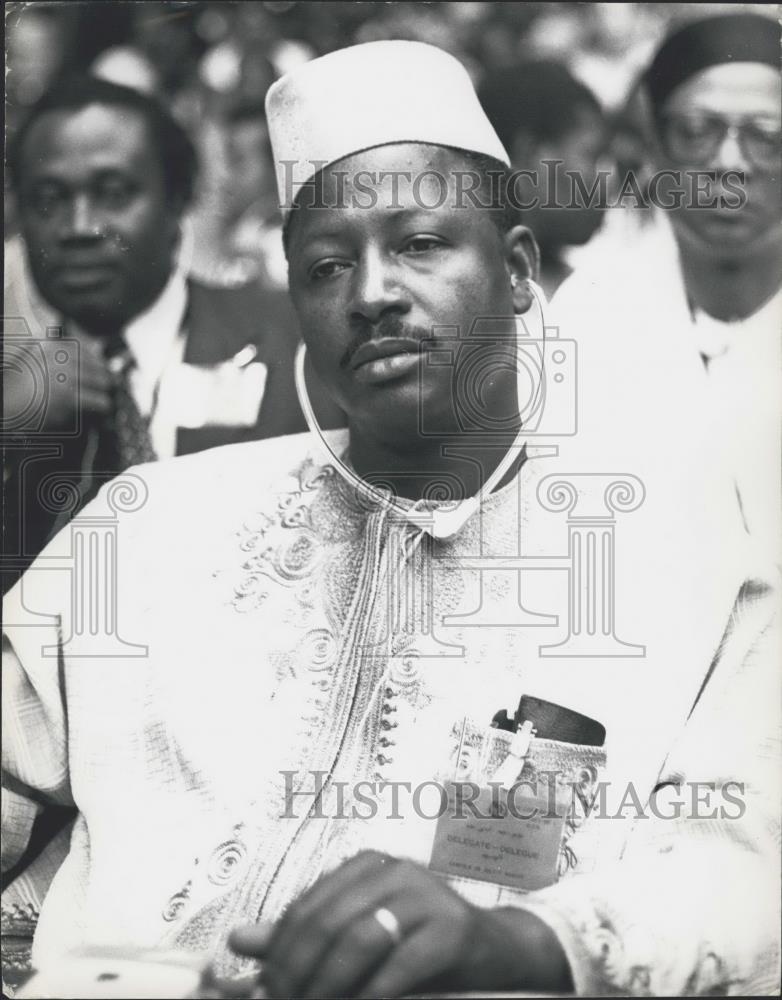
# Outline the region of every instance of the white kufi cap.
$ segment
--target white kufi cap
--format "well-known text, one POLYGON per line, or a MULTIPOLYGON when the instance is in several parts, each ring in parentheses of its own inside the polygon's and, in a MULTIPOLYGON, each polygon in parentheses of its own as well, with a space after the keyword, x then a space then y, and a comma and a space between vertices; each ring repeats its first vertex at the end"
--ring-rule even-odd
POLYGON ((280 204, 286 214, 299 189, 323 167, 363 150, 392 143, 417 142, 452 147, 490 156, 509 166, 509 158, 480 104, 467 71, 457 59, 437 47, 418 42, 395 40, 371 42, 339 50, 302 65, 273 84, 266 97, 266 111, 275 164, 280 204))

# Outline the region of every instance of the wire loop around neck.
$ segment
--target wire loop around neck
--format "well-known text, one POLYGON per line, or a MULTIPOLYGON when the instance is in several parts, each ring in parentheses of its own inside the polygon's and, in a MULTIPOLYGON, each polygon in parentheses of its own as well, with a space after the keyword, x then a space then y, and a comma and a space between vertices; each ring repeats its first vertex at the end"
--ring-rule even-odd
MULTIPOLYGON (((356 474, 337 454, 325 436, 317 421, 307 390, 305 373, 306 345, 302 340, 297 350, 295 361, 295 382, 298 399, 309 430, 313 433, 343 479, 360 494, 393 511, 423 532, 427 532, 436 538, 448 538, 458 533, 480 507, 483 501, 497 486, 508 472, 527 440, 523 427, 503 458, 476 494, 464 500, 438 508, 417 509, 418 505, 427 501, 417 501, 410 507, 405 506, 386 492, 379 489, 356 474)), ((529 279, 528 283, 540 311, 544 340, 546 329, 545 314, 546 296, 536 282, 529 279)))

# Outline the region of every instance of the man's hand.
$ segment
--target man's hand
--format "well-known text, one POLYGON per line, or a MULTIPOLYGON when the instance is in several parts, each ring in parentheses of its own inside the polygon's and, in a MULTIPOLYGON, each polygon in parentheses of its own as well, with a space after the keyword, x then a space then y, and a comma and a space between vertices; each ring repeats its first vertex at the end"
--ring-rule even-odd
POLYGON ((18 433, 54 432, 75 426, 75 414, 104 414, 110 409, 112 379, 103 356, 103 344, 98 340, 84 336, 79 338, 79 351, 73 351, 72 341, 63 342, 57 339, 31 339, 29 343, 19 341, 7 342, 3 361, 3 420, 18 433), (29 425, 19 418, 29 413, 29 425))
POLYGON ((353 996, 390 997, 421 990, 475 990, 528 989, 564 992, 572 989, 569 967, 559 942, 547 926, 529 912, 511 909, 481 910, 466 902, 439 876, 418 865, 373 852, 362 852, 322 879, 292 905, 274 928, 251 927, 234 930, 230 942, 236 952, 263 960, 262 982, 272 997, 322 997, 353 996), (386 915, 374 916, 379 909, 390 911, 398 924, 398 935, 386 915))

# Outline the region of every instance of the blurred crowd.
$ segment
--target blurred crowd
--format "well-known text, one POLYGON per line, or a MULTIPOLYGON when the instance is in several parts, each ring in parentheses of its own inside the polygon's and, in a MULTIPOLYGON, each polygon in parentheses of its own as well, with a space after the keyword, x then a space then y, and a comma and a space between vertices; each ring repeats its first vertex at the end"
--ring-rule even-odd
MULTIPOLYGON (((219 973, 249 969, 240 953, 271 968, 269 995, 349 995, 332 985, 294 990, 289 983, 339 969, 362 995, 409 995, 447 966, 446 986, 544 989, 546 995, 622 995, 771 995, 778 968, 773 867, 779 796, 768 766, 779 680, 768 619, 782 546, 779 457, 782 452, 782 219, 779 26, 762 4, 60 1, 7 3, 7 160, 3 362, 4 588, 8 588, 8 802, 4 809, 2 958, 12 988, 36 966, 87 940, 214 952, 219 973), (435 858, 413 822, 398 839, 353 811, 351 826, 304 827, 325 798, 303 816, 274 815, 276 775, 302 774, 386 777, 385 765, 424 776, 457 708, 482 716, 521 682, 540 716, 494 714, 512 736, 509 781, 526 775, 532 735, 571 751, 580 802, 597 776, 607 729, 620 783, 639 803, 703 775, 751 791, 744 825, 708 817, 708 836, 679 822, 624 847, 622 830, 586 831, 585 877, 553 884, 579 860, 556 821, 530 856, 540 924, 492 922, 518 885, 509 868, 487 882, 494 911, 466 904, 435 874, 372 852, 435 858), (526 611, 520 583, 483 586, 484 556, 503 570, 569 569, 560 616, 526 611), (290 289, 271 143, 294 181, 327 198, 286 214, 290 289), (353 194, 398 192, 388 181, 414 179, 401 204, 329 201, 346 175, 353 194), (568 514, 569 556, 552 555, 535 509, 568 514), (271 936, 226 936, 242 913, 273 919, 293 903, 271 936), (466 213, 424 203, 443 170, 466 213), (405 977, 373 992, 365 978, 391 954, 405 977), (114 506, 112 478, 127 470, 137 505, 114 506), (528 624, 568 626, 566 640, 540 647, 528 624), (614 517, 644 506, 622 545, 614 546, 614 517), (360 847, 371 848, 329 873, 301 907, 296 894, 360 847), (646 645, 621 641, 614 632, 616 607, 646 645), (488 206, 480 193, 498 177, 510 182, 488 206), (533 479, 561 449, 563 473, 533 479), (87 535, 62 530, 82 508, 87 535), (627 656, 640 666, 630 686, 620 676, 627 656), (435 633, 453 623, 459 643, 442 643, 435 633), (105 552, 106 582, 90 573, 105 552), (442 587, 429 568, 445 557, 442 587)), ((476 885, 491 869, 469 867, 455 847, 443 871, 476 885)))
MULTIPOLYGON (((541 110, 538 127, 530 119, 524 163, 536 155, 563 158, 566 167, 584 171, 613 165, 619 177, 631 167, 642 177, 645 158, 643 115, 634 84, 670 23, 722 6, 718 4, 631 3, 355 2, 301 2, 286 0, 216 3, 205 0, 118 2, 42 2, 7 4, 7 128, 10 135, 26 110, 60 74, 83 70, 161 97, 195 141, 201 165, 197 198, 186 222, 181 256, 190 274, 212 283, 230 285, 256 279, 267 287, 284 287, 285 272, 263 102, 270 83, 295 65, 346 45, 384 38, 413 39, 432 43, 456 55, 467 67, 477 87, 493 90, 496 102, 513 105, 527 65, 527 79, 537 83, 517 117, 536 107, 541 110), (567 100, 589 113, 574 115, 567 100), (508 75, 521 70, 521 82, 508 75)), ((627 212, 612 212, 606 220, 570 212, 551 219, 553 232, 543 232, 539 218, 535 230, 543 249, 543 287, 553 292, 584 244, 602 224, 602 235, 625 232, 627 212)), ((13 201, 6 193, 6 239, 16 231, 13 201)))

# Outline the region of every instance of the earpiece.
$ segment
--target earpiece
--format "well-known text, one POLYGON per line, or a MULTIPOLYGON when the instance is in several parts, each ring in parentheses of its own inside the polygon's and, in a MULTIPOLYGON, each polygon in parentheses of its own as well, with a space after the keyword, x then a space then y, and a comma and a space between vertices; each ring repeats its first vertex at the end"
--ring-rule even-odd
POLYGON ((545 339, 546 323, 546 311, 548 308, 548 304, 545 293, 538 283, 531 279, 527 279, 527 283, 537 303, 540 313, 544 339, 545 339))

